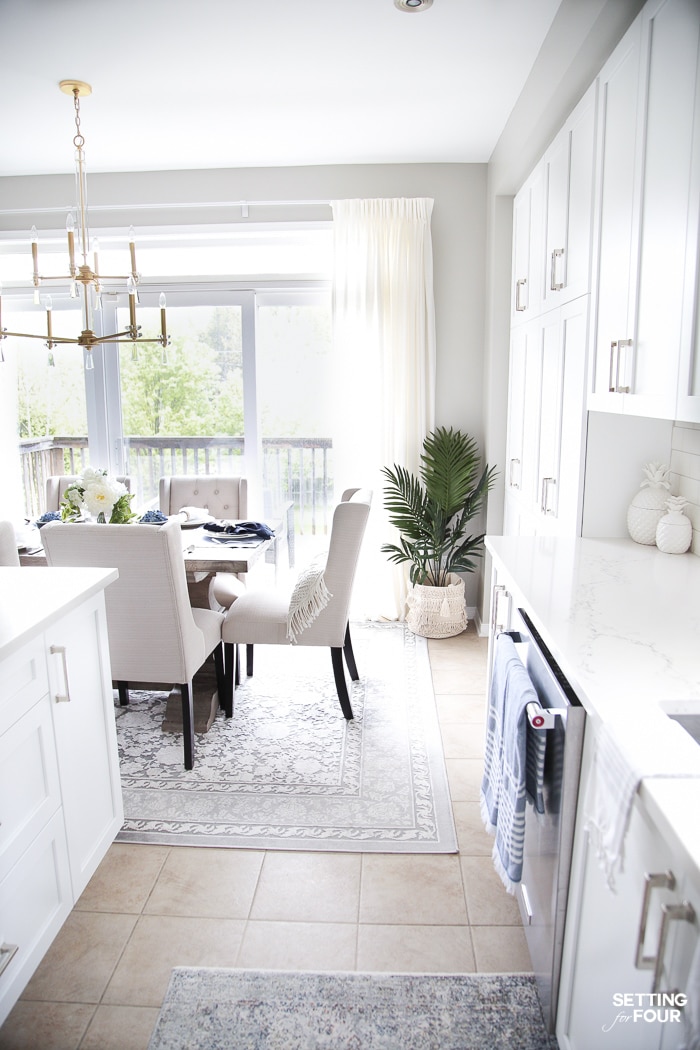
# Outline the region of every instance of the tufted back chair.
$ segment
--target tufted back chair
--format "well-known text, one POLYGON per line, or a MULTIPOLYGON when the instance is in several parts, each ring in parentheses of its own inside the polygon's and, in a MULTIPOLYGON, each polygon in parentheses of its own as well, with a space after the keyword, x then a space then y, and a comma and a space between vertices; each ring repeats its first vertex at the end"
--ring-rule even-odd
POLYGON ((17 544, 14 527, 10 521, 0 521, 0 566, 11 566, 15 567, 20 565, 17 544))
POLYGON ((247 515, 247 478, 238 476, 195 475, 161 477, 159 484, 159 509, 166 515, 176 514, 184 507, 206 508, 213 517, 219 519, 245 519, 247 515))
POLYGON ((191 769, 194 761, 194 746, 191 679, 211 652, 215 655, 219 696, 224 696, 223 658, 221 640, 222 614, 210 610, 191 607, 186 583, 181 527, 176 520, 160 526, 135 524, 123 525, 51 522, 41 529, 48 565, 72 567, 115 567, 120 577, 106 589, 105 596, 112 676, 118 684, 121 703, 128 702, 128 682, 175 683, 180 684, 183 712, 185 768, 191 769))

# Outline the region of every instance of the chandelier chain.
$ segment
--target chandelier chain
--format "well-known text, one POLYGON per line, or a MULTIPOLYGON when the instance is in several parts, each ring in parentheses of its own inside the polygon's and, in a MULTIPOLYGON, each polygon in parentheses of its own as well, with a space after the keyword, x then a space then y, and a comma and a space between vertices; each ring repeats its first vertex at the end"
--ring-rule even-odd
POLYGON ((73 90, 74 100, 75 120, 76 134, 73 140, 73 144, 79 149, 83 147, 85 143, 85 140, 80 130, 80 106, 78 89, 77 88, 73 90))

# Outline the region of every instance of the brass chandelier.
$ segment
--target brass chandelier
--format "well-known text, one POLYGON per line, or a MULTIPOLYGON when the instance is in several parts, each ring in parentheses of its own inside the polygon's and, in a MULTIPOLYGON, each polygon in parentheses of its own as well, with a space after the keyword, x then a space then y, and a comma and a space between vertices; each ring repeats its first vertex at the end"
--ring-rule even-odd
POLYGON ((72 210, 66 221, 69 262, 69 274, 44 276, 39 273, 39 240, 35 225, 31 231, 31 248, 33 267, 34 302, 40 304, 39 289, 43 283, 53 281, 70 282, 70 298, 81 298, 83 329, 78 337, 54 336, 52 328, 52 299, 49 294, 43 298, 47 325, 46 336, 29 333, 9 332, 3 328, 0 315, 0 341, 8 336, 44 339, 50 352, 56 345, 69 344, 81 346, 86 350, 85 369, 93 369, 92 348, 105 343, 154 343, 166 348, 170 341, 166 325, 166 297, 162 292, 159 301, 160 311, 161 335, 153 337, 144 337, 136 320, 136 309, 140 276, 136 267, 135 236, 133 225, 129 230, 130 274, 120 276, 106 276, 99 273, 97 241, 90 245, 87 205, 87 178, 84 149, 85 140, 80 129, 80 98, 92 94, 91 85, 77 80, 63 80, 58 84, 62 92, 73 96, 74 101, 76 134, 73 139, 76 155, 78 260, 76 264, 76 222, 72 210), (108 335, 96 335, 94 329, 94 314, 101 311, 101 297, 105 282, 126 282, 129 307, 129 323, 123 331, 108 335), (92 249, 92 267, 87 260, 92 249))

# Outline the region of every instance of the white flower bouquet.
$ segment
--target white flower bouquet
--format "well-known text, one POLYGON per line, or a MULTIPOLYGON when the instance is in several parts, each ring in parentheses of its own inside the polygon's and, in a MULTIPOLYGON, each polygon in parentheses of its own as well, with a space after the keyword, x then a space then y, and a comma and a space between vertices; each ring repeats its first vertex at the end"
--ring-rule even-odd
POLYGON ((107 471, 88 467, 82 473, 76 481, 66 488, 61 504, 61 520, 65 522, 77 521, 87 513, 96 519, 98 523, 125 524, 137 517, 131 508, 132 495, 123 484, 108 476, 107 471))

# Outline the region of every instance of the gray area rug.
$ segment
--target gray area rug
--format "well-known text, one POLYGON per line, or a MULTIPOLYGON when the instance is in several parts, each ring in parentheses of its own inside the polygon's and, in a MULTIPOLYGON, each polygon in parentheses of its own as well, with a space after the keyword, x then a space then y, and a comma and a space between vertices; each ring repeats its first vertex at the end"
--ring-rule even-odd
POLYGON ((341 973, 316 973, 180 968, 174 970, 148 1050, 315 1050, 556 1050, 556 1040, 546 1034, 534 977, 525 975, 440 975, 341 973))
POLYGON ((227 721, 220 713, 207 732, 197 735, 194 770, 183 770, 181 734, 162 731, 168 693, 132 692, 129 708, 115 708, 125 815, 120 841, 209 846, 378 852, 456 852, 457 846, 426 643, 401 624, 353 624, 353 645, 361 680, 352 685, 351 698, 355 719, 345 722, 338 703, 329 651, 319 647, 257 646, 255 653, 255 674, 236 690, 234 717, 227 721))

